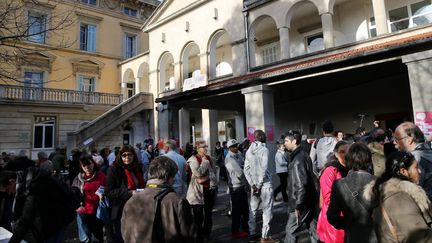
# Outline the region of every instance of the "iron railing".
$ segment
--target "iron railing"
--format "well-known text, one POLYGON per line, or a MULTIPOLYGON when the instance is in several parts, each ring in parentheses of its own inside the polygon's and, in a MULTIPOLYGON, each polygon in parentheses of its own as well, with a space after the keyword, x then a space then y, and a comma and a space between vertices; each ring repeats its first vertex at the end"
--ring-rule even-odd
POLYGON ((49 103, 80 104, 110 105, 117 105, 123 101, 123 96, 120 94, 105 93, 70 90, 59 89, 41 88, 20 86, 8 85, 0 85, 0 100, 19 101, 23 101, 40 102, 49 103))

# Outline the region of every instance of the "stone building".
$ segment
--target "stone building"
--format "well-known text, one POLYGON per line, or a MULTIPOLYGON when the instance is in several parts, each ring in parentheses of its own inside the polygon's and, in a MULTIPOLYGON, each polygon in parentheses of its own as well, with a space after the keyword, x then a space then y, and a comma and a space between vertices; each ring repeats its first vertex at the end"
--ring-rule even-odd
MULTIPOLYGON (((11 36, 15 34, 20 37, 7 40, 0 38, 0 48, 2 53, 14 53, 15 57, 9 64, 3 58, 0 67, 0 151, 5 152, 27 149, 35 157, 38 151, 44 150, 48 153, 58 147, 79 147, 92 144, 97 147, 121 145, 132 141, 131 129, 136 121, 147 121, 153 108, 153 99, 151 94, 135 94, 140 92, 134 84, 122 86, 119 63, 148 50, 148 34, 142 32, 141 27, 159 4, 157 0, 57 0, 15 1, 7 0, 0 3, 4 13, 1 28, 2 35, 11 36), (104 117, 119 113, 123 115, 108 121, 104 117), (92 135, 82 141, 79 134, 92 135)), ((148 130, 143 129, 142 137, 147 136, 148 130)))

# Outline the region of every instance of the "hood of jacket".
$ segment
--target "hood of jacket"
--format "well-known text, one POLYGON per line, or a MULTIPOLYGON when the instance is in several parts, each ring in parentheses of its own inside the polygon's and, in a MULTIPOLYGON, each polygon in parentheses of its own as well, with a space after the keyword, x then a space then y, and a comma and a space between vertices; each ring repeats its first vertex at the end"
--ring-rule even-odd
POLYGON ((368 145, 368 146, 372 153, 381 154, 379 155, 384 155, 384 147, 380 144, 377 142, 373 142, 368 145))
POLYGON ((250 145, 249 149, 251 152, 251 153, 255 155, 260 153, 266 149, 265 145, 266 144, 258 141, 256 141, 254 142, 250 145))
MULTIPOLYGON (((429 215, 428 210, 429 212, 430 202, 424 190, 418 185, 409 181, 403 180, 396 178, 392 178, 381 185, 379 189, 380 193, 380 199, 385 200, 396 193, 403 192, 407 193, 416 203, 424 215, 429 215)), ((371 201, 378 201, 377 195, 373 192, 373 188, 375 184, 375 180, 365 186, 364 195, 364 199, 371 201)))

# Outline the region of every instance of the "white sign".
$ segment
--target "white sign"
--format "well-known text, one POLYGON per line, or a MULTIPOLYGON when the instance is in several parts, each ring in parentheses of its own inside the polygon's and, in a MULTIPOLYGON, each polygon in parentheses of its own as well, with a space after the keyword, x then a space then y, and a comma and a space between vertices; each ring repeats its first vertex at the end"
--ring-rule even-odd
POLYGON ((87 145, 93 142, 93 138, 88 138, 90 139, 85 140, 83 143, 84 146, 88 146, 87 145))
POLYGON ((193 72, 192 77, 184 80, 183 89, 183 91, 185 91, 193 89, 204 86, 206 86, 207 82, 207 78, 205 74, 201 74, 199 70, 193 72))

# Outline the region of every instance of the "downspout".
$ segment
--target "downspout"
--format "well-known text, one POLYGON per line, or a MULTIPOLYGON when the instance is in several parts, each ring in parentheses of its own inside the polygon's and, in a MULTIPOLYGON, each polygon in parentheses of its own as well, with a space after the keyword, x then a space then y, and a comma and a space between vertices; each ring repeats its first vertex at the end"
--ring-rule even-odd
POLYGON ((249 37, 249 32, 248 15, 249 15, 248 11, 245 11, 244 14, 244 24, 245 32, 246 50, 246 54, 247 68, 247 72, 250 72, 250 54, 249 37))

